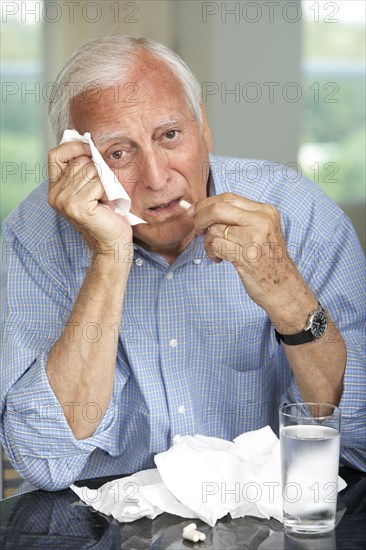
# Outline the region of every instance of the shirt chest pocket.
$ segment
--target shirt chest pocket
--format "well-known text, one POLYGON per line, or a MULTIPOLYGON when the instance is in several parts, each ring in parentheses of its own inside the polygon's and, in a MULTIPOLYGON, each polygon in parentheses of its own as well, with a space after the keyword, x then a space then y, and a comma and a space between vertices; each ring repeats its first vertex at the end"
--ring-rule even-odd
POLYGON ((234 370, 240 372, 246 372, 260 369, 267 365, 274 354, 277 345, 273 336, 273 328, 268 318, 260 312, 244 316, 242 310, 232 308, 229 315, 206 319, 201 318, 196 325, 196 339, 198 335, 201 350, 205 358, 205 362, 210 361, 213 365, 234 370))

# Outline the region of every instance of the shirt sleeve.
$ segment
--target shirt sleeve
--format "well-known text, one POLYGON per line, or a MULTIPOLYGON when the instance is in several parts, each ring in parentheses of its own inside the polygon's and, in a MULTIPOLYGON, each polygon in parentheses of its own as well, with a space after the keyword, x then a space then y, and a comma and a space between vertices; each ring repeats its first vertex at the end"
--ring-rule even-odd
MULTIPOLYGON (((347 358, 342 397, 339 405, 342 413, 341 436, 341 463, 366 471, 366 381, 365 324, 366 301, 365 286, 365 258, 353 227, 347 217, 342 214, 337 221, 337 228, 332 239, 328 241, 313 243, 311 257, 300 270, 322 305, 327 309, 346 343, 347 358)), ((303 401, 294 377, 287 393, 291 402, 303 401)), ((328 345, 332 345, 330 333, 328 345)))
MULTIPOLYGON (((113 397, 95 433, 89 439, 77 440, 74 436, 61 407, 48 381, 45 369, 49 350, 64 328, 72 307, 72 302, 67 291, 67 283, 59 272, 58 281, 45 269, 37 256, 26 249, 5 225, 3 235, 8 257, 7 274, 2 278, 3 288, 3 312, 2 326, 3 342, 1 360, 1 415, 0 432, 1 442, 13 466, 23 478, 46 490, 57 490, 69 486, 79 475, 91 454, 97 447, 113 454, 118 407, 113 397)), ((98 405, 91 403, 84 407, 83 413, 94 420, 98 412, 98 405)), ((70 403, 71 412, 81 405, 77 403, 70 403)))

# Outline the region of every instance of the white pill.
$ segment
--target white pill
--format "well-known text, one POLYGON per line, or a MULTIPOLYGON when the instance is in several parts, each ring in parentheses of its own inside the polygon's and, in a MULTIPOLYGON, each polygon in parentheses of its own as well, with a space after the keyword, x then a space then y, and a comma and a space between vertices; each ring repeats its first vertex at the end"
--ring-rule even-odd
POLYGON ((199 536, 199 540, 201 541, 205 541, 206 539, 206 535, 203 533, 196 531, 196 532, 199 536))
POLYGON ((196 530, 197 529, 197 525, 195 523, 191 523, 189 524, 183 528, 183 532, 186 531, 192 530, 196 530))
POLYGON ((186 209, 186 210, 190 208, 192 206, 188 201, 182 200, 179 202, 179 206, 182 208, 186 209))
POLYGON ((183 539, 188 540, 194 542, 198 542, 200 539, 199 535, 197 531, 190 529, 192 530, 183 530, 183 539))

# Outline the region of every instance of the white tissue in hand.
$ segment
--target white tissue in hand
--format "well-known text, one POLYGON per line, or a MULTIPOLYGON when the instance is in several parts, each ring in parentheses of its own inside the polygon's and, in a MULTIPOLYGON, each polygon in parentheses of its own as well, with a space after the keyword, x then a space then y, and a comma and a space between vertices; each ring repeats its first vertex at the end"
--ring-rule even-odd
POLYGON ((68 129, 64 131, 61 143, 73 141, 80 141, 89 144, 91 149, 92 157, 102 184, 104 188, 109 201, 113 201, 117 206, 116 212, 126 217, 132 226, 142 223, 148 223, 130 212, 131 204, 131 200, 121 183, 118 180, 113 172, 105 162, 94 143, 89 132, 81 135, 75 130, 68 129))

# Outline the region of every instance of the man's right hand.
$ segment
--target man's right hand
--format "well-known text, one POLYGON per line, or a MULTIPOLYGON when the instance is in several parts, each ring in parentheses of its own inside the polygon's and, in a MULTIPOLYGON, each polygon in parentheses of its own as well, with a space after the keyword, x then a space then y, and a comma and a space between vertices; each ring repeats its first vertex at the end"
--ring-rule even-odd
POLYGON ((113 393, 118 340, 112 327, 119 326, 122 314, 122 306, 131 263, 132 228, 126 218, 103 206, 109 204, 92 159, 89 146, 80 142, 67 142, 51 150, 49 154, 49 204, 80 232, 95 253, 69 317, 68 326, 76 327, 72 340, 67 327, 52 347, 48 357, 46 371, 51 386, 63 409, 66 418, 74 435, 78 440, 92 436, 108 408, 113 393), (84 338, 84 328, 91 323, 97 327, 100 335, 97 341, 84 338), (83 413, 88 403, 94 403, 98 410, 97 418, 91 422, 83 413), (119 253, 116 261, 116 246, 119 253), (76 405, 70 410, 70 404, 76 405))
POLYGON ((81 142, 74 141, 62 144, 50 150, 48 160, 49 187, 48 200, 50 205, 62 216, 70 222, 81 234, 93 252, 97 254, 114 254, 117 246, 121 254, 125 249, 126 257, 130 253, 125 245, 132 242, 132 229, 126 218, 112 211, 113 203, 108 202, 105 192, 92 159, 91 152, 89 145, 81 142))

